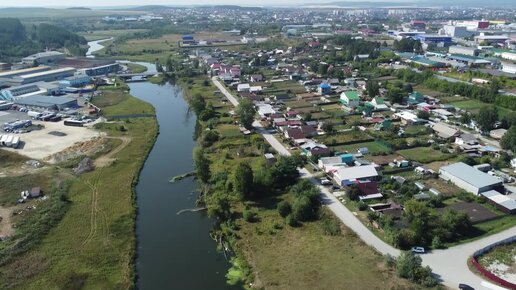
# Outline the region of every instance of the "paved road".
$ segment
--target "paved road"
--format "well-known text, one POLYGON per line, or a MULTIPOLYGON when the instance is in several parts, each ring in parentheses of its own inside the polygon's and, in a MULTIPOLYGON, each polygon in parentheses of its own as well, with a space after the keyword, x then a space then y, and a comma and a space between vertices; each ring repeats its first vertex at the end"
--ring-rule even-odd
MULTIPOLYGON (((484 286, 483 279, 470 271, 467 265, 467 260, 475 251, 488 245, 506 238, 516 235, 516 226, 500 233, 476 241, 442 250, 436 250, 421 256, 423 260, 423 264, 431 267, 433 271, 441 280, 443 284, 455 290, 459 283, 465 283, 479 290, 498 289, 484 286)), ((400 250, 396 249, 379 238, 374 234, 347 208, 325 187, 321 185, 305 168, 300 169, 301 177, 309 178, 321 191, 323 203, 348 227, 354 231, 364 242, 384 255, 389 254, 393 256, 399 255, 400 250)), ((273 135, 267 132, 257 120, 253 124, 256 128, 279 154, 288 156, 290 153, 280 141, 273 135)), ((216 78, 212 78, 213 82, 228 99, 233 105, 238 106, 238 101, 216 78)))

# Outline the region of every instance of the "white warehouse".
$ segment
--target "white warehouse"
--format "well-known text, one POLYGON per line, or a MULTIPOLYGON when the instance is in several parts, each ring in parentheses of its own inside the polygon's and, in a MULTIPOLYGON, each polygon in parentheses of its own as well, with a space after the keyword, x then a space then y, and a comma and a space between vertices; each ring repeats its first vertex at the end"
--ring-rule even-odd
POLYGON ((457 186, 469 192, 479 195, 480 193, 492 190, 502 185, 502 181, 497 178, 487 174, 478 170, 473 167, 461 162, 441 167, 439 171, 441 178, 451 182, 457 186))

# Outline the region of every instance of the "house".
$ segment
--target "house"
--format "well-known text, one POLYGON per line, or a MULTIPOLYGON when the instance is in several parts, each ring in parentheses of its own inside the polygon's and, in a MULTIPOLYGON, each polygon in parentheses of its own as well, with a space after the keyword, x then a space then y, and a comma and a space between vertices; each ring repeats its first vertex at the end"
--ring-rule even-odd
POLYGON ((234 78, 239 78, 241 75, 241 69, 238 67, 231 67, 229 70, 230 75, 234 78))
POLYGON ((415 105, 423 102, 424 100, 424 96, 420 93, 416 91, 414 91, 414 92, 410 94, 407 100, 407 104, 411 105, 415 105))
POLYGON ((250 92, 250 85, 248 84, 238 84, 237 87, 237 91, 240 92, 250 92))
POLYGON ((482 192, 481 195, 489 201, 489 202, 502 211, 509 214, 513 214, 516 213, 516 201, 513 199, 494 190, 491 190, 486 192, 482 192))
POLYGON ((440 108, 439 109, 435 109, 431 111, 432 113, 433 114, 445 120, 446 120, 454 114, 444 109, 440 108))
POLYGON ((310 157, 312 156, 318 158, 323 157, 327 157, 331 155, 331 151, 326 145, 318 143, 313 141, 310 141, 300 146, 303 151, 306 155, 310 157))
POLYGON ((305 142, 305 136, 300 128, 290 128, 285 131, 284 136, 289 139, 290 139, 294 142, 299 144, 305 142))
POLYGON ((347 92, 343 92, 340 96, 340 100, 342 104, 349 108, 353 109, 359 106, 360 99, 357 92, 355 91, 345 91, 347 92))
POLYGON ((264 78, 262 74, 255 74, 251 76, 250 79, 251 82, 263 82, 264 78))
POLYGON ((474 135, 467 133, 463 133, 455 137, 455 141, 454 143, 458 145, 473 145, 478 144, 478 141, 474 135))
POLYGON ((257 111, 261 118, 265 118, 273 114, 277 112, 274 110, 270 104, 263 104, 263 103, 257 105, 257 111))
POLYGON ((331 94, 331 86, 327 83, 321 83, 318 88, 318 92, 320 95, 324 95, 331 94))
POLYGON ((449 126, 442 122, 440 122, 432 126, 432 129, 440 138, 447 139, 453 138, 459 135, 460 131, 449 126))
POLYGON ((500 139, 504 136, 507 131, 506 129, 501 129, 503 128, 499 129, 491 130, 489 133, 490 137, 494 138, 499 140, 500 139))
POLYGON ((319 158, 318 163, 318 167, 322 170, 326 172, 327 172, 331 169, 336 166, 344 166, 344 162, 343 164, 342 159, 340 156, 334 156, 332 157, 325 157, 319 158))
POLYGON ((339 185, 353 184, 357 180, 378 180, 379 176, 374 165, 365 165, 367 166, 349 167, 343 167, 336 170, 333 174, 335 179, 339 185))
POLYGON ((418 118, 417 115, 410 111, 400 111, 402 112, 395 113, 394 116, 395 118, 400 119, 402 124, 405 125, 413 125, 426 123, 427 121, 423 119, 418 118))
POLYGON ((280 94, 272 96, 274 98, 276 102, 282 101, 286 101, 291 99, 291 96, 287 94, 280 94))
POLYGON ((386 215, 390 216, 395 219, 398 219, 402 217, 403 213, 403 207, 393 202, 392 203, 388 203, 372 204, 369 206, 372 211, 378 213, 382 215, 386 215))
POLYGON ((262 86, 250 86, 249 88, 249 92, 252 93, 258 93, 262 92, 263 89, 262 86))
POLYGON ((440 177, 443 179, 451 182, 460 188, 472 193, 479 195, 480 193, 495 189, 502 186, 502 181, 497 178, 487 174, 478 170, 473 167, 461 162, 460 162, 445 166, 444 166, 439 169, 440 177))
POLYGON ((387 110, 389 109, 387 105, 385 103, 384 99, 380 97, 376 97, 370 102, 369 102, 373 107, 375 111, 382 111, 387 110))

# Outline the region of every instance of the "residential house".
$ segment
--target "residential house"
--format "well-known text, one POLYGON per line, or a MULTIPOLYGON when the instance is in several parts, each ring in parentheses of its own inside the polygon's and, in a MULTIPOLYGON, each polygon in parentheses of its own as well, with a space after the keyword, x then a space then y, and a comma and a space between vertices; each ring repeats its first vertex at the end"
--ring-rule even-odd
POLYGON ((385 103, 384 99, 380 97, 376 97, 370 102, 369 102, 373 107, 375 111, 382 111, 387 110, 389 109, 387 105, 385 103))
POLYGON ((407 104, 411 105, 415 105, 423 102, 424 100, 424 96, 420 93, 416 91, 414 91, 414 92, 410 94, 407 100, 407 104))
POLYGON ((301 144, 301 148, 307 156, 312 157, 312 156, 318 158, 323 157, 327 157, 331 155, 331 151, 326 145, 322 144, 313 141, 309 141, 302 145, 301 144))
POLYGON ((454 128, 453 128, 442 122, 440 122, 432 126, 432 130, 441 138, 446 139, 454 138, 460 134, 460 131, 454 128))
POLYGON ((454 143, 458 145, 471 145, 478 144, 478 141, 474 135, 467 133, 463 133, 455 137, 455 141, 454 143))
POLYGON ((353 109, 359 106, 360 98, 357 92, 355 91, 344 91, 340 96, 340 100, 342 104, 349 108, 353 109))
POLYGON ((237 91, 240 92, 250 92, 250 85, 248 84, 238 84, 237 87, 237 91))
POLYGON ((264 78, 262 74, 253 74, 255 75, 251 75, 250 80, 252 82, 263 82, 264 78))
POLYGON ((326 95, 331 94, 331 86, 327 83, 321 83, 318 88, 318 93, 321 95, 326 95))
POLYGON ((365 165, 367 166, 344 167, 337 169, 333 174, 335 179, 339 185, 347 185, 354 184, 356 180, 378 180, 379 176, 374 165, 365 165))

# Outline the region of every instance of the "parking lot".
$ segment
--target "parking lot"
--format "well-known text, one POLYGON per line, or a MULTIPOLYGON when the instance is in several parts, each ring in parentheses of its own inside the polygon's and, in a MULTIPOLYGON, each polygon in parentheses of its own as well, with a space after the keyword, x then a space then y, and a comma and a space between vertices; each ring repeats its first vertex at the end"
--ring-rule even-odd
MULTIPOLYGON (((90 123, 86 127, 77 127, 65 126, 63 121, 55 122, 46 122, 33 120, 33 125, 43 125, 43 129, 30 131, 32 132, 17 134, 21 140, 20 145, 17 149, 4 147, 3 149, 21 154, 30 158, 43 160, 51 155, 62 151, 78 142, 83 142, 102 135, 101 133, 91 128, 94 123, 90 123), (65 134, 48 134, 51 132, 59 132, 65 134)), ((17 120, 21 120, 30 119, 25 112, 11 111, 0 111, 0 124, 17 120)), ((0 134, 13 134, 11 133, 6 133, 0 130, 0 134)))

